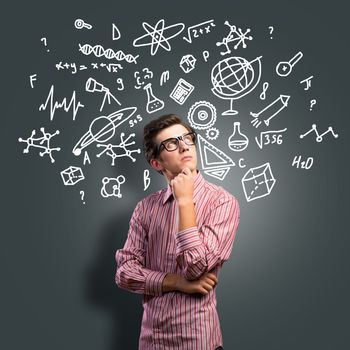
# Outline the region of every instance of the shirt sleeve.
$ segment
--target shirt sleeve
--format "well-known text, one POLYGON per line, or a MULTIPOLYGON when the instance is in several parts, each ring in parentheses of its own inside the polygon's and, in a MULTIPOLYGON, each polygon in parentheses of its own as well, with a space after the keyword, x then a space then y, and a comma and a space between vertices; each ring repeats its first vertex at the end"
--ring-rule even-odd
POLYGON ((176 233, 176 246, 177 262, 181 267, 186 279, 193 280, 198 278, 205 272, 210 271, 217 266, 222 265, 231 255, 233 244, 239 221, 240 215, 240 209, 237 200, 232 196, 224 196, 218 200, 213 209, 209 208, 209 213, 202 223, 200 227, 195 226, 176 233))
POLYGON ((145 267, 145 250, 147 235, 147 230, 145 227, 143 203, 139 202, 135 209, 131 219, 128 234, 128 236, 123 249, 117 250, 116 255, 117 268, 115 278, 116 283, 119 287, 135 293, 153 295, 162 295, 162 283, 167 273, 150 270, 145 267))

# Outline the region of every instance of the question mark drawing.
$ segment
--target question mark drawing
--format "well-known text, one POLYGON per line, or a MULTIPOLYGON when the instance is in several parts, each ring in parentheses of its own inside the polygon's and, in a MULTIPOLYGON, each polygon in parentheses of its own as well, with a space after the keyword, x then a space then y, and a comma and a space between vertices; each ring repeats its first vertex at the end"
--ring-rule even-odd
POLYGON ((274 27, 272 26, 267 27, 270 29, 270 36, 271 34, 270 39, 273 39, 272 34, 272 33, 274 29, 274 27))
MULTIPOLYGON (((47 47, 47 41, 45 37, 42 37, 44 38, 40 38, 42 39, 40 40, 44 42, 44 46, 47 47)), ((48 52, 51 50, 47 49, 47 53, 48 52)))
POLYGON ((80 191, 81 199, 83 202, 84 205, 85 203, 86 202, 82 200, 84 200, 84 196, 85 194, 83 190, 80 191))
POLYGON ((310 110, 311 112, 313 107, 316 103, 316 100, 314 99, 313 98, 310 102, 310 110))

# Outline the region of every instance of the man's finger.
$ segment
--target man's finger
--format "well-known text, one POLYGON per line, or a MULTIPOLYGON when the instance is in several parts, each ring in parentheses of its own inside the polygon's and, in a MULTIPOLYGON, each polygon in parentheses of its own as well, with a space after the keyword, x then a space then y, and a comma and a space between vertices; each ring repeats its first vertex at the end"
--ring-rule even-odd
POLYGON ((208 273, 207 276, 208 277, 214 281, 216 283, 218 283, 218 278, 216 277, 217 276, 211 273, 208 273))
POLYGON ((189 168, 187 167, 186 167, 182 169, 182 173, 186 175, 191 175, 191 172, 189 168))
POLYGON ((207 279, 206 282, 207 283, 211 285, 211 286, 215 286, 216 284, 216 282, 215 281, 211 279, 207 279))
POLYGON ((208 291, 209 291, 213 290, 213 286, 209 283, 205 283, 201 286, 203 287, 208 291))
POLYGON ((200 288, 200 293, 204 295, 208 294, 209 292, 203 287, 200 288))

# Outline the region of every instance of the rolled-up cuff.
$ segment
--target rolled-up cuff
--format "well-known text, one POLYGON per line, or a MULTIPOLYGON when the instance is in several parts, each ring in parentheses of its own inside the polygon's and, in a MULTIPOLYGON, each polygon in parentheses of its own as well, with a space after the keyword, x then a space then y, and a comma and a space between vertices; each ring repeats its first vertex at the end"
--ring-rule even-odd
POLYGON ((146 278, 145 285, 145 293, 151 295, 159 296, 162 295, 162 287, 163 281, 167 273, 161 272, 154 271, 150 272, 146 278))
POLYGON ((181 254, 183 251, 191 249, 198 246, 202 244, 202 242, 199 236, 198 230, 196 226, 193 227, 189 228, 188 228, 177 233, 176 238, 176 248, 177 254, 181 254))

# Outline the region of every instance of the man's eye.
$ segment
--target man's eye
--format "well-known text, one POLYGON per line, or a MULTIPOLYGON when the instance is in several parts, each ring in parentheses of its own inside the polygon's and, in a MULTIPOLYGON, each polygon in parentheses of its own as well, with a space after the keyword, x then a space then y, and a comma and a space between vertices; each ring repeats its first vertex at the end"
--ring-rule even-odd
POLYGON ((177 145, 177 144, 176 140, 171 140, 167 142, 166 146, 170 148, 176 147, 177 145))

